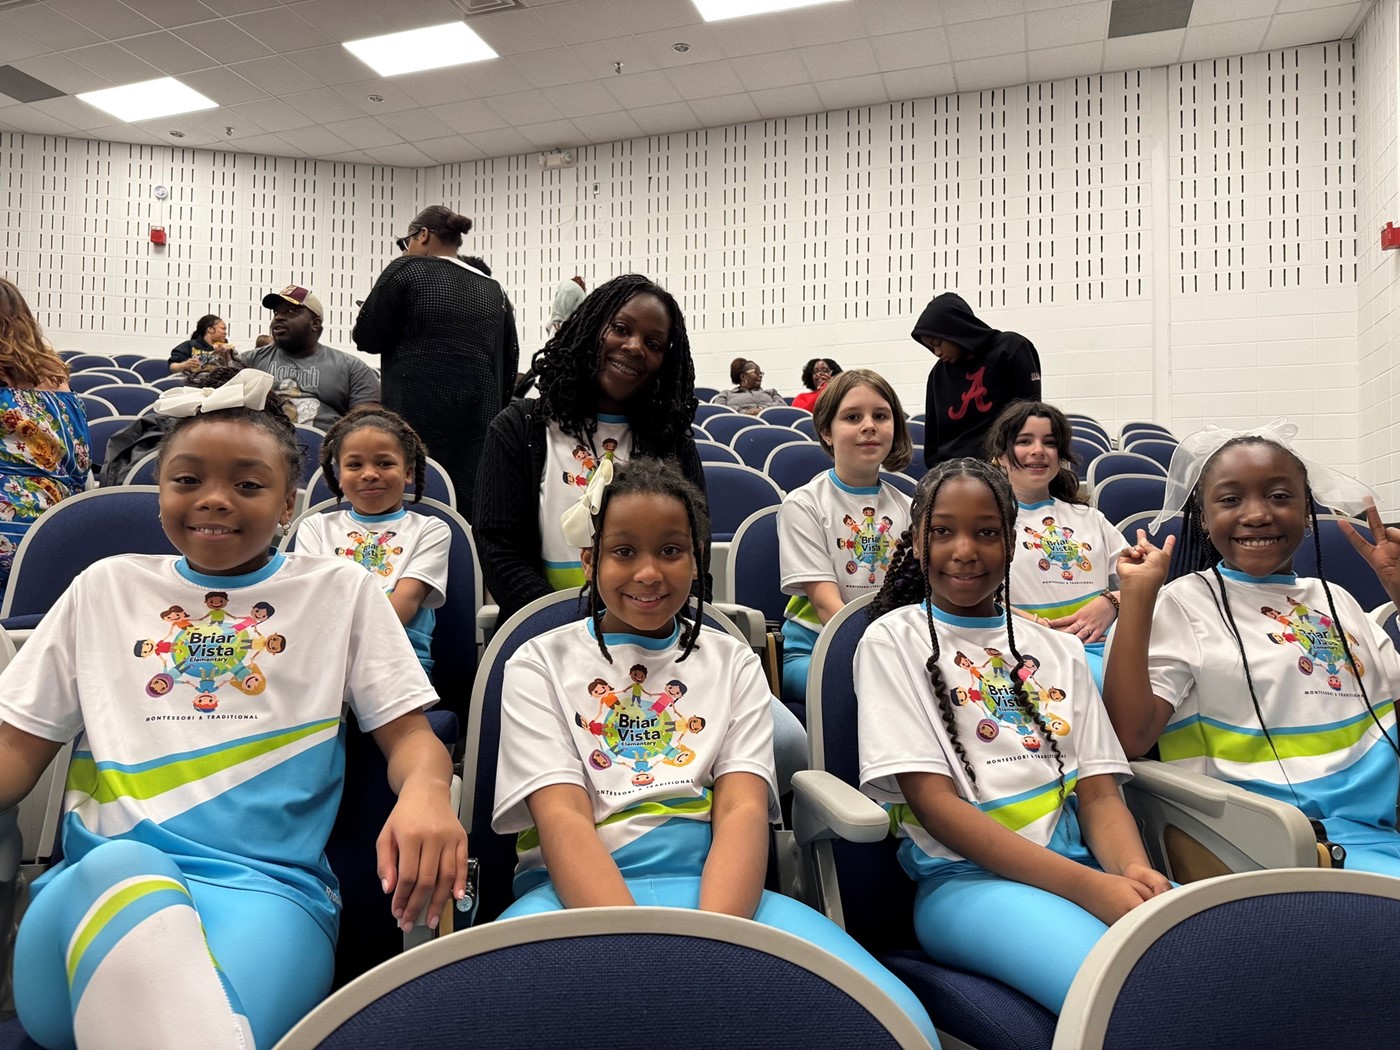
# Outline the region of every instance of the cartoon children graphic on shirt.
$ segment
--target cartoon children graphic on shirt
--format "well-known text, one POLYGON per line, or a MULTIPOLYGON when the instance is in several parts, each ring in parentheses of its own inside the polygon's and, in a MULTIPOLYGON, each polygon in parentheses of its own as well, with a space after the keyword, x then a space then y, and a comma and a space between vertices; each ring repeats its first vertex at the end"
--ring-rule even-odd
POLYGON ((852 515, 843 516, 843 523, 852 533, 851 538, 838 538, 835 542, 838 550, 849 550, 853 556, 846 566, 847 573, 852 576, 864 570, 868 584, 876 584, 880 571, 888 566, 891 556, 892 543, 888 534, 893 525, 892 519, 885 515, 876 524, 874 507, 867 506, 862 509, 862 521, 858 523, 852 515))
POLYGON ((1039 550, 1040 556, 1036 564, 1041 571, 1050 571, 1053 564, 1059 568, 1061 578, 1067 582, 1074 581, 1074 568, 1087 572, 1092 570, 1092 562, 1084 555, 1093 549, 1089 542, 1074 542, 1072 528, 1058 526, 1053 517, 1048 516, 1042 519, 1043 532, 1038 532, 1030 526, 1023 527, 1023 532, 1032 538, 1021 543, 1026 550, 1039 550))
POLYGON ((403 546, 391 546, 390 542, 397 534, 394 530, 389 530, 379 533, 368 533, 352 530, 347 533, 347 538, 351 541, 351 546, 335 548, 335 555, 346 557, 370 572, 386 577, 392 574, 394 570, 390 557, 403 554, 403 546))
POLYGON ((581 488, 586 486, 597 466, 597 463, 589 449, 580 443, 572 450, 572 456, 579 464, 579 473, 562 472, 565 483, 577 486, 581 488))
MULTIPOLYGON (((1326 667, 1328 686, 1337 692, 1342 689, 1341 671, 1345 669, 1350 673, 1351 667, 1331 616, 1314 612, 1289 596, 1290 612, 1284 613, 1267 606, 1260 607, 1261 613, 1279 624, 1284 630, 1269 633, 1268 637, 1276 645, 1296 645, 1302 652, 1297 661, 1298 670, 1305 676, 1311 676, 1316 666, 1326 667)), ((1364 677, 1365 668, 1360 659, 1355 659, 1355 678, 1364 677)), ((1347 631, 1347 641, 1354 655, 1358 640, 1347 631)))
POLYGON ((593 720, 585 721, 582 715, 575 714, 576 724, 587 729, 593 735, 602 735, 608 725, 616 718, 620 705, 620 701, 612 686, 602 678, 595 678, 588 686, 589 695, 598 700, 598 709, 593 720))
POLYGON ((615 455, 618 445, 618 441, 613 438, 607 438, 602 443, 603 454, 602 459, 615 462, 615 455))
POLYGON ((589 695, 599 702, 598 716, 588 721, 580 714, 575 714, 575 722, 597 738, 599 746, 589 758, 596 769, 607 769, 615 762, 632 770, 632 785, 644 788, 655 782, 654 763, 682 766, 693 760, 694 751, 679 743, 687 732, 700 732, 705 721, 697 716, 685 717, 675 710, 675 703, 689 691, 685 682, 673 679, 662 693, 650 693, 643 688, 649 670, 643 665, 638 664, 629 669, 631 685, 618 696, 604 679, 595 679, 589 685, 589 695))
POLYGON ((173 605, 159 615, 169 626, 165 638, 137 641, 132 654, 139 659, 156 656, 162 667, 146 684, 146 695, 156 699, 170 694, 178 684, 188 685, 195 690, 193 705, 200 712, 211 712, 219 708, 218 690, 227 683, 248 697, 263 693, 268 679, 253 658, 262 653, 275 655, 285 650, 286 640, 280 633, 264 637, 258 627, 276 612, 268 602, 257 602, 246 616, 234 618, 228 610, 229 596, 226 592, 211 592, 204 597, 210 613, 193 622, 181 607, 173 605))

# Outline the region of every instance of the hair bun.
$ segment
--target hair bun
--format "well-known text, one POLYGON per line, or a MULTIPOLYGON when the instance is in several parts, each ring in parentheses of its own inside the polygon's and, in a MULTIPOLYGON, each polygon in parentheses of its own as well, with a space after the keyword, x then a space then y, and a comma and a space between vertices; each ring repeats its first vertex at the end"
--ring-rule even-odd
POLYGON ((448 227, 454 232, 465 235, 470 232, 473 227, 473 221, 469 218, 461 214, 453 213, 451 217, 448 221, 448 227))

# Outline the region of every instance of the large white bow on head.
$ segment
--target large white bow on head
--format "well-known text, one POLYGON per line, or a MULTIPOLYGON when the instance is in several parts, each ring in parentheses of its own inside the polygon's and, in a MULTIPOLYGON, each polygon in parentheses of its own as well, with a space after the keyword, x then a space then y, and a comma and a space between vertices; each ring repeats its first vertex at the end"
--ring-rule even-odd
POLYGON ((251 368, 244 368, 220 387, 179 387, 165 390, 155 404, 154 411, 165 416, 183 417, 240 407, 262 410, 274 383, 273 375, 251 368))
POLYGON ((593 516, 600 510, 603 495, 614 476, 613 460, 604 456, 599 462, 577 503, 564 512, 560 519, 564 538, 570 546, 580 549, 592 547, 595 535, 593 516))

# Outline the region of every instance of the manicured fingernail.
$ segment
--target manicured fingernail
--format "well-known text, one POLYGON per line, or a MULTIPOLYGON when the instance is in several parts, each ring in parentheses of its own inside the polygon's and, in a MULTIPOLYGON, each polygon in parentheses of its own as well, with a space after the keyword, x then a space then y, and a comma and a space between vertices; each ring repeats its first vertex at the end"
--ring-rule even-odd
POLYGON ((382 878, 381 883, 382 891, 387 894, 389 891, 389 882, 386 878, 382 878))
POLYGON ((434 915, 429 918, 428 927, 433 930, 436 930, 439 924, 440 916, 438 915, 434 915))

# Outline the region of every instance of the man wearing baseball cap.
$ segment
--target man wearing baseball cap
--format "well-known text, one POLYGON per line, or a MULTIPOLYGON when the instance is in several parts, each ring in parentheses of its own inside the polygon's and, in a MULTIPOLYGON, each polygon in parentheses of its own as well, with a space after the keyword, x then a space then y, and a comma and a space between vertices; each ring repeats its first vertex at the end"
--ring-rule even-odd
POLYGON ((267 294, 261 304, 272 311, 270 331, 274 343, 244 355, 245 364, 275 376, 278 392, 292 401, 297 410, 297 422, 325 430, 356 405, 380 402, 380 382, 374 371, 357 357, 320 343, 324 314, 320 300, 305 287, 290 285, 280 291, 267 294))

